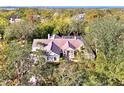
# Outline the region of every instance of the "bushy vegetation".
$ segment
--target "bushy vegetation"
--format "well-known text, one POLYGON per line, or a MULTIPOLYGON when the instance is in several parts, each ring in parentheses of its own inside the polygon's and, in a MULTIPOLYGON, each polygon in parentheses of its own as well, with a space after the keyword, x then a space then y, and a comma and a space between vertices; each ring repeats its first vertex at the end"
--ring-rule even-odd
MULTIPOLYGON (((10 86, 12 85, 16 86, 23 85, 38 85, 47 86, 51 85, 62 86, 84 86, 88 85, 91 86, 120 85, 124 85, 124 9, 35 9, 21 8, 23 9, 7 10, 1 10, 0 15, 0 73, 0 85, 6 85, 10 86), (31 48, 32 40, 38 38, 47 38, 47 33, 54 34, 68 35, 73 32, 77 32, 85 39, 92 49, 96 55, 96 60, 90 60, 84 59, 82 52, 78 53, 77 58, 79 62, 72 62, 70 63, 63 59, 60 60, 60 63, 46 63, 42 57, 39 57, 39 60, 37 62, 33 62, 30 57, 31 53, 31 48), (10 24, 9 21, 9 16, 16 15, 20 16, 23 21, 18 23, 10 24), (85 13, 83 20, 79 19, 78 21, 75 17, 83 13, 85 13), (41 17, 32 18, 32 15, 37 15, 41 17), (35 78, 35 82, 30 82, 31 78, 35 78)), ((36 56, 42 55, 43 50, 35 53, 36 56)))

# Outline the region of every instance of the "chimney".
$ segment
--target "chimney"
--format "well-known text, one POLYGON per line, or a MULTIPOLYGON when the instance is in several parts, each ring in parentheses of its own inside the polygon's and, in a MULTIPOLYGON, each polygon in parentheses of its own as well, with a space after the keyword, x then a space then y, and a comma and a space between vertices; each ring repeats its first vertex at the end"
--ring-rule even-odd
POLYGON ((77 39, 76 35, 75 37, 74 35, 74 39, 77 39))
POLYGON ((48 39, 50 39, 50 34, 48 34, 48 39))
POLYGON ((55 35, 52 35, 52 39, 55 39, 55 35))

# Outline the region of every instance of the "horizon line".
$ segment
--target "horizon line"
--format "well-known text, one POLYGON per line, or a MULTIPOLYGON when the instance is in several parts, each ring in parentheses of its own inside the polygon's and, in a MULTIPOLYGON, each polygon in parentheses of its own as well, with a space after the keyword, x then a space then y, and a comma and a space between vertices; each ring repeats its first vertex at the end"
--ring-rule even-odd
POLYGON ((0 8, 11 8, 9 9, 16 8, 124 8, 124 6, 0 6, 0 8))

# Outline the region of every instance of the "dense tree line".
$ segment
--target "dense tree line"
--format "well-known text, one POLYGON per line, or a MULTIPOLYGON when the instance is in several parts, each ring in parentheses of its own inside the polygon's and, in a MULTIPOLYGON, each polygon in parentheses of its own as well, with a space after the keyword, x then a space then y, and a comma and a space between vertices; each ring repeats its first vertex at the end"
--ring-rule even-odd
POLYGON ((39 9, 41 8, 36 9, 22 8, 23 9, 18 9, 6 11, 7 10, 2 10, 0 14, 0 72, 0 85, 42 85, 46 86, 53 85, 70 86, 75 85, 73 86, 96 85, 124 85, 124 27, 124 9, 39 9), (82 51, 78 53, 77 57, 79 61, 77 62, 68 63, 67 60, 61 59, 59 64, 53 63, 46 63, 40 55, 44 52, 39 50, 40 51, 35 52, 35 55, 39 56, 39 60, 37 62, 33 62, 31 58, 30 58, 32 53, 31 48, 32 40, 36 38, 47 38, 47 33, 54 34, 68 35, 72 32, 77 32, 84 38, 85 38, 88 43, 96 54, 96 60, 90 60, 84 59, 82 51), (12 15, 19 15, 23 21, 18 23, 10 24, 9 21, 9 17, 12 15), (79 20, 73 18, 83 13, 85 13, 83 20, 79 19, 79 20), (31 17, 34 15, 37 15, 41 17, 35 18, 31 17))

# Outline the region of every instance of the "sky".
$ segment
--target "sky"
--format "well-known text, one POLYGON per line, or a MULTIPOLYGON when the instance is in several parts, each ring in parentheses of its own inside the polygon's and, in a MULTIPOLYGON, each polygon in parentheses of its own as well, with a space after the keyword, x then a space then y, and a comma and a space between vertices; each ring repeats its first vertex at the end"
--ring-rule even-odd
POLYGON ((124 0, 0 0, 0 6, 124 6, 124 0))

